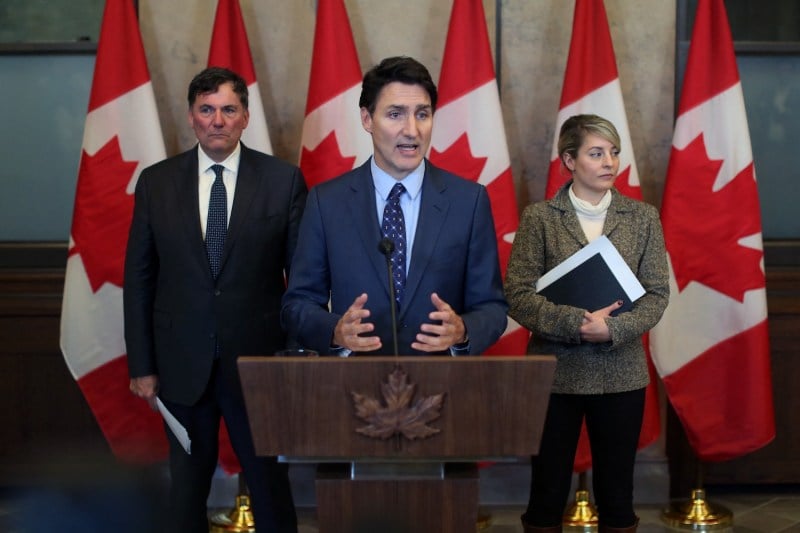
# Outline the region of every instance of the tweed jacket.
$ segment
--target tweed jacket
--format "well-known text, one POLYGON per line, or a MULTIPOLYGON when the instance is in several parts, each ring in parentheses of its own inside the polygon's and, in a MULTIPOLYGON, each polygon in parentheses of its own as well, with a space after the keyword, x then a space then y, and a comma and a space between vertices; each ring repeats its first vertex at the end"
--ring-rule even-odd
POLYGON ((657 210, 651 205, 625 197, 612 188, 612 199, 606 215, 603 232, 615 246, 647 292, 635 302, 632 310, 607 319, 612 341, 604 343, 582 342, 579 331, 584 313, 583 309, 562 305, 555 305, 536 293, 535 286, 537 279, 587 244, 587 240, 568 195, 571 180, 561 188, 553 199, 528 206, 524 211, 513 245, 505 283, 506 296, 510 307, 508 315, 533 333, 527 349, 529 354, 553 354, 558 358, 552 393, 597 394, 629 391, 645 387, 650 381, 641 336, 656 324, 666 308, 669 297, 668 269, 663 234, 657 210))

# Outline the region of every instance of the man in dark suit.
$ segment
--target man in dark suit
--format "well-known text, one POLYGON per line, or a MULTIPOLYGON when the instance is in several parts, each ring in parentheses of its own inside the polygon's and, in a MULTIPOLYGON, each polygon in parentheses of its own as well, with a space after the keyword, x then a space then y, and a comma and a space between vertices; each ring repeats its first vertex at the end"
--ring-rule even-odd
POLYGON ((257 531, 280 532, 297 531, 296 516, 285 463, 255 455, 236 366, 237 355, 270 354, 285 347, 285 336, 279 325, 280 303, 295 246, 307 190, 299 168, 241 145, 240 137, 249 120, 247 87, 244 79, 229 70, 211 67, 198 74, 188 86, 189 121, 200 143, 194 148, 143 170, 136 187, 134 211, 126 256, 124 290, 125 331, 131 391, 155 407, 156 395, 187 430, 191 441, 190 454, 185 452, 170 429, 166 429, 170 447, 170 514, 175 520, 170 531, 208 532, 206 503, 218 456, 218 425, 222 415, 249 489, 257 531))
POLYGON ((503 296, 494 225, 485 187, 438 169, 424 158, 430 143, 437 90, 426 68, 410 57, 387 58, 364 75, 360 103, 363 128, 372 136, 374 155, 363 166, 311 189, 280 319, 292 340, 317 352, 345 356, 355 352, 393 354, 392 307, 396 305, 399 354, 479 354, 496 341, 505 330, 507 305, 503 296), (385 252, 391 259, 397 303, 393 302, 385 252), (390 207, 398 197, 399 209, 390 207))

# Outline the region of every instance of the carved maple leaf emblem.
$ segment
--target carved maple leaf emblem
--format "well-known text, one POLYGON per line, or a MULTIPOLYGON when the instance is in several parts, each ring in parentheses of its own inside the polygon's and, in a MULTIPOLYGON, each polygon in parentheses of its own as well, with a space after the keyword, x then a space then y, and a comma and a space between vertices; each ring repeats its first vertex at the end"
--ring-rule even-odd
POLYGON ((426 425, 439 417, 444 398, 444 393, 422 398, 410 406, 416 386, 410 382, 406 373, 397 367, 388 377, 388 381, 381 384, 381 389, 386 405, 381 405, 379 400, 366 395, 351 391, 357 417, 370 424, 356 429, 358 433, 374 438, 387 439, 395 435, 402 435, 411 440, 426 438, 440 432, 440 429, 426 425))

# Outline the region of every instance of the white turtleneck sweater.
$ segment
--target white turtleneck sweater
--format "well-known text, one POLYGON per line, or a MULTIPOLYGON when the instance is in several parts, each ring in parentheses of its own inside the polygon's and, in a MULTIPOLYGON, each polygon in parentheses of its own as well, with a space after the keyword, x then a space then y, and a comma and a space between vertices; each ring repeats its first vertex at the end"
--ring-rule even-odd
POLYGON ((612 199, 611 190, 607 191, 598 204, 594 205, 587 201, 580 199, 575 195, 571 186, 569 187, 568 193, 571 202, 576 211, 577 216, 581 226, 589 242, 591 242, 602 234, 604 223, 606 217, 607 211, 612 199))

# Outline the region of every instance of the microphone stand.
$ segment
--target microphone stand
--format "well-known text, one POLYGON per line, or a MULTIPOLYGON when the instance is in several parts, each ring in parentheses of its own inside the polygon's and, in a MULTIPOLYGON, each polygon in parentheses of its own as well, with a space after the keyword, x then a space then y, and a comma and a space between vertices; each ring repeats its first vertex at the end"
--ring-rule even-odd
POLYGON ((386 236, 379 242, 378 249, 384 255, 386 259, 390 297, 391 319, 392 325, 393 343, 394 355, 399 357, 396 308, 397 304, 396 299, 396 294, 393 281, 393 271, 391 261, 391 255, 395 248, 394 242, 386 236))

